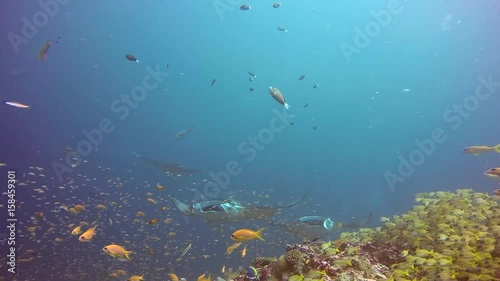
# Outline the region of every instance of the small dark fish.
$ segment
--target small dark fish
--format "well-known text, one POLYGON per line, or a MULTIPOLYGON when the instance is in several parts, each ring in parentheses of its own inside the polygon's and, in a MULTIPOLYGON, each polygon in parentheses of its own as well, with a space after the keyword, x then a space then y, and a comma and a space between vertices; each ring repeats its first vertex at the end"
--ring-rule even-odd
POLYGON ((215 83, 216 81, 215 77, 211 82, 212 87, 215 83))
POLYGON ((298 77, 300 78, 297 79, 302 80, 305 78, 305 74, 302 75, 298 77))
POLYGON ((288 31, 285 27, 279 26, 276 28, 281 31, 288 32, 288 31))
POLYGON ((249 88, 249 91, 252 92, 256 89, 253 88, 249 88))
POLYGON ((189 128, 181 131, 176 134, 176 139, 182 139, 191 133, 194 127, 195 126, 192 126, 189 128))
POLYGON ((254 76, 250 76, 249 79, 250 83, 251 82, 254 80, 254 76))
POLYGON ((248 72, 249 75, 255 78, 256 77, 258 77, 252 72, 248 72))
POLYGON ((289 122, 289 125, 293 125, 292 126, 297 124, 294 122, 289 122))
POLYGON ((318 127, 319 126, 313 126, 312 129, 316 130, 318 127))
POLYGON ((126 59, 127 59, 131 61, 135 61, 135 62, 139 63, 139 61, 134 55, 130 54, 127 54, 125 55, 126 59))
POLYGON ((169 68, 169 64, 167 62, 166 65, 165 65, 167 69, 169 68))
POLYGON ((315 89, 319 87, 319 84, 315 84, 314 83, 313 88, 315 88, 315 89))
POLYGON ((240 6, 240 10, 249 10, 252 8, 248 5, 244 4, 240 6))
POLYGON ((309 104, 307 102, 304 106, 304 108, 307 108, 309 104))
POLYGON ((282 5, 279 3, 274 3, 273 6, 273 8, 278 8, 282 5))

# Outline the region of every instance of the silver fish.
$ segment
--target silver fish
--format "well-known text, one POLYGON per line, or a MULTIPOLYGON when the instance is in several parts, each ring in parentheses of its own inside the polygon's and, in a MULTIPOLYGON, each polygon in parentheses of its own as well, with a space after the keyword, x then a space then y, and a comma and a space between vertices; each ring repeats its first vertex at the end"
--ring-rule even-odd
POLYGON ((269 86, 269 91, 271 95, 276 101, 285 106, 286 109, 289 109, 290 107, 287 103, 284 96, 283 95, 279 89, 273 86, 269 86))

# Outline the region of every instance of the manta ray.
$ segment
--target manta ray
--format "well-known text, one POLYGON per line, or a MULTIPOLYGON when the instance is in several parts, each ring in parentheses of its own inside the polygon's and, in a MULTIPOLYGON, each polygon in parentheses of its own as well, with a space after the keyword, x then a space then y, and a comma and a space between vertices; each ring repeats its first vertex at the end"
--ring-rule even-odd
POLYGON ((297 200, 288 204, 275 206, 246 206, 237 201, 232 199, 222 200, 204 201, 190 205, 183 203, 176 198, 172 198, 173 202, 177 208, 183 215, 190 216, 195 216, 202 217, 207 223, 218 223, 237 222, 243 220, 261 220, 266 219, 280 212, 282 209, 291 207, 299 203, 306 198, 307 194, 304 195, 304 196, 297 200))

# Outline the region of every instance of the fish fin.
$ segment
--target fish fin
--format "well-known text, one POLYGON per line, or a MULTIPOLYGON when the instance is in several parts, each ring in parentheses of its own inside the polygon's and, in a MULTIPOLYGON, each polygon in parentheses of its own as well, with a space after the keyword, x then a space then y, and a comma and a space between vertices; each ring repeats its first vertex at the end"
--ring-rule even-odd
POLYGON ((265 229, 266 228, 263 228, 259 229, 256 233, 256 238, 260 240, 265 241, 262 237, 262 233, 265 229))
POLYGON ((494 147, 495 151, 499 153, 500 153, 500 144, 499 144, 495 146, 494 147))
POLYGON ((125 251, 125 256, 127 259, 131 261, 130 254, 134 253, 132 252, 134 251, 125 251))
POLYGON ((183 203, 175 198, 172 198, 172 200, 177 209, 184 215, 189 216, 194 214, 191 208, 187 204, 183 203))
POLYGON ((287 110, 291 108, 290 107, 285 101, 284 105, 287 110))

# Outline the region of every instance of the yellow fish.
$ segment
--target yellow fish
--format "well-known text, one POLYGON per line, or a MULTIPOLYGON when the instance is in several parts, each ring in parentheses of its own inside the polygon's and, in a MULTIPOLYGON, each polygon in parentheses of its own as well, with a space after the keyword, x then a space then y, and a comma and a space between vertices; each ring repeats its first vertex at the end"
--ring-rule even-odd
POLYGON ((95 234, 95 230, 97 226, 96 224, 95 226, 89 229, 80 236, 79 239, 80 242, 90 242, 92 238, 93 238, 95 234))
POLYGON ((103 251, 106 253, 115 258, 122 259, 126 259, 131 260, 130 258, 130 254, 134 252, 130 251, 127 251, 124 247, 114 244, 104 246, 103 251))
POLYGON ((151 198, 147 198, 147 201, 152 204, 156 204, 156 201, 155 200, 151 198))
POLYGON ((244 257, 246 256, 246 247, 245 245, 242 251, 241 256, 244 257))
POLYGON ((210 273, 207 279, 205 272, 204 274, 200 275, 197 280, 198 281, 210 281, 210 273))
POLYGON ((262 232, 263 232, 265 228, 262 228, 257 231, 255 231, 247 229, 241 229, 236 231, 231 235, 231 239, 241 242, 246 241, 252 240, 256 238, 260 240, 265 241, 262 237, 262 232))
POLYGON ((158 223, 159 221, 159 219, 150 219, 152 220, 148 221, 148 225, 154 225, 158 223))
POLYGON ((227 248, 226 250, 226 254, 228 255, 230 254, 243 243, 239 242, 237 243, 235 243, 227 248))
POLYGON ((143 275, 139 276, 137 275, 133 275, 135 276, 131 276, 128 280, 129 281, 138 281, 145 280, 143 277, 143 275))
POLYGON ((168 274, 172 281, 179 281, 179 279, 177 275, 173 273, 169 273, 171 274, 168 274))
POLYGON ((483 173, 484 175, 494 179, 500 179, 500 168, 492 168, 483 173))
POLYGON ((85 210, 84 206, 82 205, 76 205, 75 204, 74 209, 78 212, 85 210))
POLYGON ((78 235, 82 232, 81 229, 81 225, 76 226, 72 231, 71 234, 74 235, 78 235))
POLYGON ((107 209, 105 205, 99 204, 95 206, 97 207, 95 208, 103 210, 107 209))
POLYGON ((473 146, 465 148, 463 152, 467 154, 477 155, 493 151, 499 152, 500 154, 500 144, 499 144, 495 146, 473 146))

